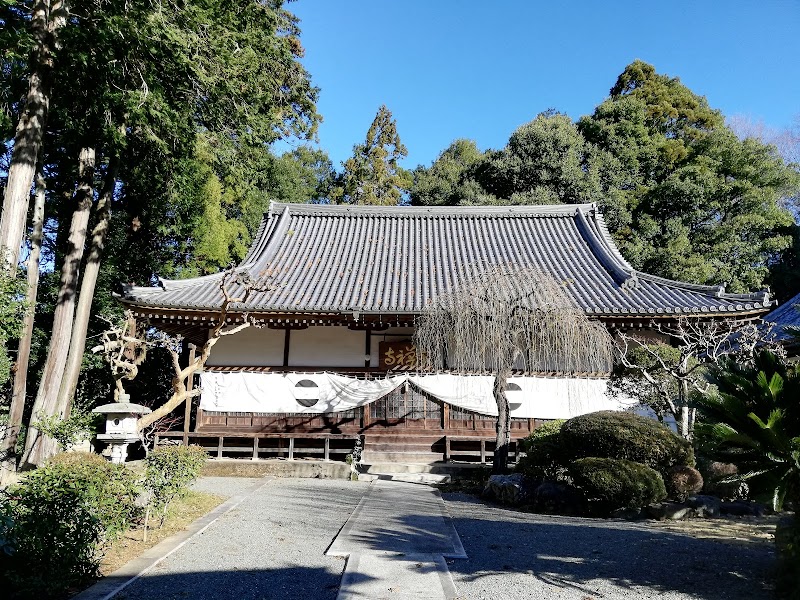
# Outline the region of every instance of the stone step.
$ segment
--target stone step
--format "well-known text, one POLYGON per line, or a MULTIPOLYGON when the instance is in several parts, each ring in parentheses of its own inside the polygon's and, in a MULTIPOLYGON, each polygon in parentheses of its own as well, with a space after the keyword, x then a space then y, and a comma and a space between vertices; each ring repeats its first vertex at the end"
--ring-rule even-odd
POLYGON ((490 466, 477 464, 447 463, 441 461, 427 464, 395 462, 362 462, 360 469, 361 473, 372 474, 413 474, 417 473, 444 474, 450 475, 490 468, 490 466))
POLYGON ((373 472, 359 475, 359 481, 367 481, 367 482, 379 480, 424 484, 433 484, 450 483, 452 479, 451 475, 447 474, 419 473, 383 473, 373 472))
POLYGON ((377 452, 366 449, 362 455, 362 463, 372 463, 379 462, 390 463, 394 462, 403 463, 410 463, 429 464, 442 461, 443 457, 443 453, 425 452, 391 452, 385 451, 377 452))

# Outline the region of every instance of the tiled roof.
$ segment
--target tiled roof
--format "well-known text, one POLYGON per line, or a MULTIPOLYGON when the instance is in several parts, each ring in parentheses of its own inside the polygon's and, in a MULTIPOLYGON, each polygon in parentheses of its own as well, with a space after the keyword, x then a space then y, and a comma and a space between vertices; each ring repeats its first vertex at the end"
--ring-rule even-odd
POLYGON ((775 324, 775 332, 779 340, 794 340, 794 338, 785 332, 784 328, 788 326, 800 328, 800 294, 798 294, 774 310, 763 317, 765 321, 775 324))
MULTIPOLYGON (((485 265, 509 264, 542 269, 564 284, 574 301, 590 315, 649 316, 676 314, 726 314, 761 313, 772 304, 766 292, 751 294, 726 294, 723 288, 680 283, 635 271, 621 256, 594 204, 443 208, 338 206, 272 203, 246 258, 237 268, 257 279, 271 277, 272 291, 253 293, 242 310, 299 314, 308 313, 417 314, 435 296, 469 279, 485 265)), ((215 309, 222 301, 219 285, 222 273, 186 280, 162 280, 160 287, 134 287, 127 289, 122 300, 126 304, 165 309, 215 309)))

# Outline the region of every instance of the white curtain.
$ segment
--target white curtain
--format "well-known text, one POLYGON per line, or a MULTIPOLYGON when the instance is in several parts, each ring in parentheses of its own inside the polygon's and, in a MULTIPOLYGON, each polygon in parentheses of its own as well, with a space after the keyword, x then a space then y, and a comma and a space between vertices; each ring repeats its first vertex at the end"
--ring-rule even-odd
MULTIPOLYGON (((211 372, 201 374, 202 393, 200 406, 204 411, 290 413, 331 413, 345 411, 367 405, 385 396, 406 381, 437 399, 457 407, 485 415, 497 416, 497 409, 493 394, 493 376, 465 376, 449 374, 392 376, 385 379, 362 379, 329 373, 285 373, 211 372)), ((511 390, 507 391, 512 417, 549 419, 566 418, 600 410, 620 410, 626 407, 619 401, 606 394, 607 379, 527 377, 511 377, 509 382, 511 390)))
POLYGON ((295 373, 203 372, 201 376, 202 393, 200 407, 206 411, 237 412, 304 413, 326 413, 347 411, 366 405, 388 394, 405 381, 405 375, 380 379, 366 380, 326 373, 295 373), (316 387, 306 387, 305 382, 313 382, 316 387))

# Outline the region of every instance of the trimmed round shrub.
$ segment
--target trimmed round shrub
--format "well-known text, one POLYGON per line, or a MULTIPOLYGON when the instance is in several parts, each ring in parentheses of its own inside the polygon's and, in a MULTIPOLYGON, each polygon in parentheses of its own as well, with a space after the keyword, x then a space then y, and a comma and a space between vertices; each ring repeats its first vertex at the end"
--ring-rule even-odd
POLYGON ((683 502, 691 495, 699 493, 703 488, 703 478, 700 472, 696 469, 692 467, 682 465, 678 465, 669 469, 664 480, 668 498, 683 502))
MULTIPOLYGON (((81 452, 65 452, 57 455, 50 459, 45 467, 53 475, 78 482, 81 487, 81 495, 92 513, 98 520, 103 529, 104 539, 114 539, 133 525, 141 517, 142 509, 135 502, 141 490, 138 481, 138 475, 123 464, 114 464, 97 454, 81 452)), ((41 468, 33 473, 40 473, 41 468)))
POLYGON ((666 496, 664 482, 660 473, 641 463, 620 459, 590 457, 576 460, 569 464, 569 471, 575 486, 585 494, 587 499, 595 503, 602 510, 607 512, 624 508, 640 508, 649 504, 663 500, 666 496))
POLYGON ((662 473, 666 473, 669 468, 679 465, 694 466, 694 456, 691 444, 671 431, 668 427, 652 419, 626 412, 608 411, 602 411, 574 417, 565 422, 560 431, 560 439, 561 445, 569 460, 587 457, 595 457, 627 460, 644 464, 662 473))
POLYGON ((565 472, 565 468, 562 463, 562 455, 560 439, 560 430, 565 420, 553 420, 540 425, 528 436, 522 442, 526 455, 519 460, 516 470, 531 480, 561 480, 565 472))

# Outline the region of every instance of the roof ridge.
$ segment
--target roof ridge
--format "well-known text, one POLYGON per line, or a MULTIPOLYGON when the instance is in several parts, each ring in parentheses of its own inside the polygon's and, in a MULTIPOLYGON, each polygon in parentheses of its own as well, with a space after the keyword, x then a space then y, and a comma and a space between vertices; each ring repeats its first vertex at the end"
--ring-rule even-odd
POLYGON ((711 294, 719 298, 729 300, 739 300, 747 302, 762 302, 767 307, 770 303, 770 294, 768 290, 763 290, 745 294, 726 294, 724 284, 712 285, 697 284, 678 281, 638 271, 634 271, 637 277, 644 280, 675 288, 711 294))
POLYGON ((532 216, 536 215, 573 216, 580 210, 596 210, 596 203, 574 204, 538 205, 502 205, 480 206, 384 206, 362 205, 337 205, 271 202, 267 214, 273 216, 288 208, 291 213, 316 214, 321 215, 363 215, 391 217, 406 216, 440 215, 451 217, 486 216, 532 216))
MULTIPOLYGON (((579 230, 597 258, 618 284, 624 289, 635 288, 638 283, 635 271, 625 262, 620 260, 614 251, 612 252, 607 240, 604 239, 601 233, 593 229, 583 210, 577 210, 576 221, 579 230)), ((592 214, 597 215, 596 207, 592 214)))

